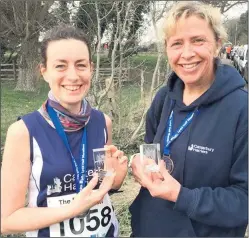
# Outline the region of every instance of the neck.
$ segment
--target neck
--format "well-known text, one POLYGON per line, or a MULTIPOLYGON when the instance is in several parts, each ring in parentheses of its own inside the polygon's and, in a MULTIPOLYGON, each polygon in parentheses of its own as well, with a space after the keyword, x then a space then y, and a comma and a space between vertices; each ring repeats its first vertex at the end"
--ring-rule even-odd
POLYGON ((66 103, 62 101, 53 94, 52 91, 49 91, 48 96, 49 99, 57 103, 58 103, 67 110, 71 113, 76 114, 78 114, 80 112, 82 104, 82 101, 75 103, 69 104, 71 103, 66 103))
POLYGON ((209 89, 213 81, 214 80, 207 80, 209 81, 205 81, 205 83, 202 83, 198 85, 194 84, 186 84, 184 85, 183 96, 183 100, 184 104, 188 106, 189 105, 197 99, 209 89))
POLYGON ((81 103, 77 105, 73 105, 67 104, 66 105, 61 103, 61 105, 71 113, 76 114, 78 114, 80 112, 81 108, 81 103))

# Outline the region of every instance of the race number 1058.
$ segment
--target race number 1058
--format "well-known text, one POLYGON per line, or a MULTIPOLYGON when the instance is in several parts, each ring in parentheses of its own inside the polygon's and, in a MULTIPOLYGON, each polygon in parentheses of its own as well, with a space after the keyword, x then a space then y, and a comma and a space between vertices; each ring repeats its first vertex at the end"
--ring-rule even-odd
POLYGON ((105 227, 110 223, 111 219, 112 209, 108 206, 106 206, 102 208, 100 212, 96 209, 89 210, 88 214, 85 217, 73 218, 70 219, 59 223, 60 227, 60 237, 64 237, 69 235, 70 233, 74 236, 82 235, 93 232, 93 233, 97 231, 100 227, 100 226, 104 228, 105 227))

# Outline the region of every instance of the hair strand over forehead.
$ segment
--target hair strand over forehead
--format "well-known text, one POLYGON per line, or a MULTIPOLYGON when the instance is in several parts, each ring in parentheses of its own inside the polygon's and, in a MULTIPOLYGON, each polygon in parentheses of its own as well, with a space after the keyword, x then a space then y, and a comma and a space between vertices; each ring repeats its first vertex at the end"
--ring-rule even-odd
POLYGON ((206 4, 196 1, 182 1, 173 5, 171 9, 167 12, 165 17, 164 19, 163 30, 165 42, 167 41, 167 40, 171 35, 174 29, 175 29, 176 23, 180 18, 187 18, 191 16, 196 16, 207 21, 209 24, 214 33, 214 34, 216 41, 221 40, 222 44, 227 38, 227 34, 225 29, 222 23, 221 14, 219 9, 212 6, 208 4, 206 4))

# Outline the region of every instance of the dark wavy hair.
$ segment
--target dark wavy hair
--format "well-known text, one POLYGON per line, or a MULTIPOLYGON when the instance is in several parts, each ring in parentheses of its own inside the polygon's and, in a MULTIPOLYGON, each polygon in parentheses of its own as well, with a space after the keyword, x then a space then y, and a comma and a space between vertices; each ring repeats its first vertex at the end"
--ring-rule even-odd
POLYGON ((45 35, 41 43, 40 49, 42 61, 41 63, 46 67, 47 61, 47 48, 50 42, 55 41, 66 39, 73 39, 81 41, 85 43, 88 49, 89 55, 89 61, 91 61, 91 53, 90 44, 86 36, 82 30, 74 27, 75 26, 65 24, 61 24, 61 25, 56 26, 49 30, 45 35))

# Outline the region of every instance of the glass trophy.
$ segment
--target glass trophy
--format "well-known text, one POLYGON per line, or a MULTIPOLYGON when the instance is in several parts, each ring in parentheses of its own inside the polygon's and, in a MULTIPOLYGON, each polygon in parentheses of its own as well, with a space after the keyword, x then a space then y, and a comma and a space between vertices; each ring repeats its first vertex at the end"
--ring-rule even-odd
POLYGON ((98 149, 93 149, 93 153, 94 169, 96 173, 98 173, 99 180, 102 181, 105 176, 110 176, 112 173, 112 161, 111 154, 110 150, 103 148, 96 148, 98 149))
POLYGON ((143 144, 141 145, 140 146, 140 158, 142 163, 145 167, 145 170, 148 172, 158 172, 159 170, 160 152, 160 144, 143 144))

